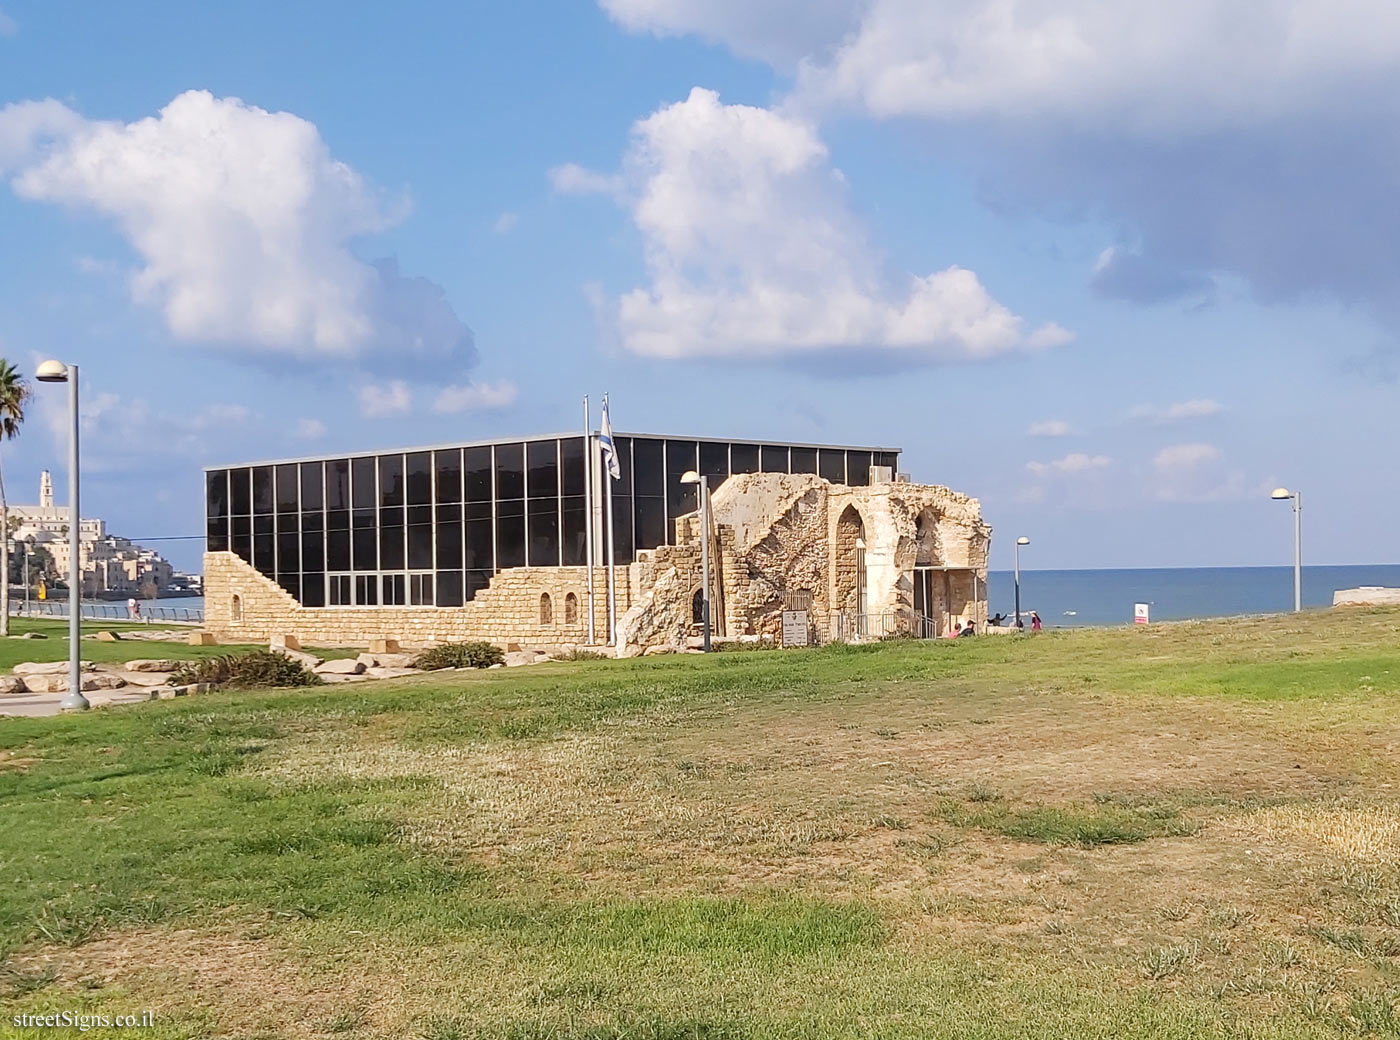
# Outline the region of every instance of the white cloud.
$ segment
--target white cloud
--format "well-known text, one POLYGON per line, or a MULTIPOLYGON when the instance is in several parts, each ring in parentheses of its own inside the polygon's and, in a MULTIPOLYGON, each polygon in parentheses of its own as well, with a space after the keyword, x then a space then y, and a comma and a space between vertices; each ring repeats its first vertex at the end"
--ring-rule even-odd
POLYGON ((1215 445, 1204 443, 1185 443, 1166 447, 1157 452, 1153 459, 1153 467, 1159 471, 1178 471, 1196 468, 1206 463, 1218 461, 1224 457, 1223 451, 1215 445))
POLYGON ((553 189, 560 194, 573 195, 604 194, 615 194, 622 190, 623 184, 622 179, 614 174, 604 174, 590 170, 573 163, 567 163, 549 170, 549 176, 553 189))
POLYGON ((327 431, 326 424, 319 419, 304 417, 298 419, 293 430, 295 436, 304 439, 318 439, 324 436, 327 431))
POLYGON ((1128 414, 1129 419, 1161 424, 1193 419, 1212 417, 1223 412, 1223 406, 1214 399, 1202 399, 1187 400, 1163 406, 1144 404, 1133 407, 1128 414))
POLYGON ((1057 475, 1072 475, 1094 471, 1110 466, 1112 459, 1103 455, 1090 455, 1086 453, 1078 452, 1068 454, 1058 459, 1048 462, 1033 461, 1027 463, 1026 469, 1038 476, 1057 475))
POLYGON ((492 410, 506 407, 515 402, 518 395, 517 387, 506 379, 493 384, 486 382, 446 386, 438 394, 433 405, 434 410, 440 413, 456 413, 465 411, 492 410))
POLYGON ((398 379, 384 383, 376 383, 363 385, 358 392, 360 414, 368 418, 382 418, 406 414, 412 406, 412 393, 406 382, 398 379))
POLYGON ((0 10, 0 38, 5 38, 12 37, 18 33, 18 25, 16 21, 2 10, 0 10))
POLYGON ((0 109, 0 169, 9 169, 13 190, 21 197, 96 211, 114 221, 143 262, 130 281, 134 300, 159 309, 175 339, 258 353, 345 361, 412 355, 449 358, 457 365, 472 363, 471 334, 454 313, 441 288, 424 279, 403 277, 393 261, 366 263, 351 253, 352 242, 392 227, 405 213, 403 205, 384 201, 351 167, 333 158, 315 126, 293 114, 268 111, 200 90, 177 95, 157 116, 130 123, 89 121, 55 101, 25 102, 0 109))
POLYGON ((1244 473, 1230 466, 1223 450, 1210 443, 1195 442, 1170 445, 1159 450, 1152 459, 1153 480, 1152 497, 1169 502, 1213 502, 1238 499, 1251 494, 1244 473))
POLYGON ((926 275, 887 280, 863 227, 845 205, 842 177, 827 164, 827 149, 810 125, 768 109, 722 104, 714 92, 696 87, 685 101, 667 106, 635 125, 624 168, 633 218, 644 238, 651 285, 628 292, 617 301, 615 317, 623 346, 637 354, 671 358, 706 356, 763 357, 877 349, 919 360, 972 360, 1056 346, 1072 337, 1053 322, 1028 331, 1023 320, 992 298, 973 272, 956 266, 926 275))
POLYGON ((499 214, 494 223, 493 228, 496 233, 502 235, 507 234, 513 230, 518 223, 519 218, 517 213, 507 211, 499 214))
POLYGON ((1040 437, 1061 437, 1069 435, 1072 431, 1070 424, 1062 420, 1046 420, 1033 423, 1028 430, 1029 436, 1040 437))

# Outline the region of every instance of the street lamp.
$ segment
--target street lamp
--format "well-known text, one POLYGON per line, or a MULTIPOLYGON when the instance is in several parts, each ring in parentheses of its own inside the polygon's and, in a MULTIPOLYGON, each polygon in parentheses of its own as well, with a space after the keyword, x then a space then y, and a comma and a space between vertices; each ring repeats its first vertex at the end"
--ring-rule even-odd
POLYGON ((681 484, 697 484, 699 487, 702 552, 702 614, 703 650, 707 653, 711 651, 710 585, 709 548, 710 508, 707 477, 692 470, 685 472, 681 478, 681 484))
POLYGON ((1301 492, 1290 492, 1287 488, 1279 487, 1272 492, 1271 498, 1275 500, 1286 500, 1291 501, 1295 521, 1294 528, 1295 540, 1294 551, 1294 588, 1295 612, 1301 612, 1301 492))
POLYGON ((1022 536, 1016 540, 1014 552, 1015 610, 1015 624, 1017 629, 1021 630, 1020 597, 1019 570, 1019 552, 1021 546, 1030 544, 1029 538, 1022 536))
POLYGON ((60 710, 85 710, 90 706, 81 689, 80 654, 81 619, 80 512, 79 489, 79 423, 78 366, 53 360, 41 363, 36 372, 37 381, 49 383, 68 383, 70 431, 69 452, 69 581, 68 599, 69 621, 69 671, 68 692, 60 702, 60 710))

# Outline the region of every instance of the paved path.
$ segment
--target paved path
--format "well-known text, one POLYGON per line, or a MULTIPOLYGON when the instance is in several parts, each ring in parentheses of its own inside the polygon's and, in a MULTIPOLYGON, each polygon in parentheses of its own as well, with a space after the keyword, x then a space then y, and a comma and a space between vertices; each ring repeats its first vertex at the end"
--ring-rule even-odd
MULTIPOLYGON (((25 693, 21 694, 0 695, 0 716, 52 716, 60 713, 59 705, 65 694, 61 693, 25 693)), ((85 694, 93 708, 150 701, 151 689, 139 689, 133 690, 120 689, 85 692, 85 694)))

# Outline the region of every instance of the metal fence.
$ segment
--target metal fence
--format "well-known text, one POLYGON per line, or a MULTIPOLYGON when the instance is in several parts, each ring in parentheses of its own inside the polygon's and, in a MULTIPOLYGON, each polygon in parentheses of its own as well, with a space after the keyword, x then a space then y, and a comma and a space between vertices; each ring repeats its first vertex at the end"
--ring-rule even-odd
POLYGON ((832 616, 831 631, 831 642, 852 642, 871 641, 900 636, 923 639, 934 639, 945 633, 940 630, 943 626, 934 618, 908 612, 864 614, 852 612, 840 612, 832 616))
MULTIPOLYGON (((202 608, 175 607, 141 604, 141 622, 158 623, 204 624, 204 612, 202 608)), ((46 617, 68 617, 68 605, 66 601, 32 601, 27 604, 11 599, 10 611, 13 616, 46 617)), ((125 603, 84 603, 80 605, 82 619, 118 621, 133 620, 125 603)))

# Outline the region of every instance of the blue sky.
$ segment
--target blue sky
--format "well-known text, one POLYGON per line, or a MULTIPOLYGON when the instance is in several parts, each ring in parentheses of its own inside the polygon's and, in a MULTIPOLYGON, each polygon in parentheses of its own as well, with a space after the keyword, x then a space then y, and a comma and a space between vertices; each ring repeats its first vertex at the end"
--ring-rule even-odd
MULTIPOLYGON (((1245 14, 1223 0, 1194 0, 1166 15, 1090 0, 947 1, 611 0, 590 4, 146 4, 131 8, 0 0, 0 349, 27 369, 47 355, 80 363, 88 406, 86 509, 132 537, 198 533, 201 466, 222 462, 556 431, 578 425, 581 394, 611 392, 619 429, 902 446, 912 476, 976 494, 995 530, 993 567, 1008 566, 1014 535, 1032 537, 1028 566, 1059 567, 1273 564, 1291 560, 1291 518, 1267 493, 1278 482, 1303 489, 1309 563, 1394 562, 1397 313, 1389 288, 1400 268, 1394 132, 1400 24, 1380 3, 1262 0, 1245 14)), ((42 387, 23 436, 3 449, 10 501, 29 501, 41 467, 63 470, 61 393, 42 387)), ((194 543, 166 543, 177 563, 198 564, 194 543)))

